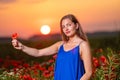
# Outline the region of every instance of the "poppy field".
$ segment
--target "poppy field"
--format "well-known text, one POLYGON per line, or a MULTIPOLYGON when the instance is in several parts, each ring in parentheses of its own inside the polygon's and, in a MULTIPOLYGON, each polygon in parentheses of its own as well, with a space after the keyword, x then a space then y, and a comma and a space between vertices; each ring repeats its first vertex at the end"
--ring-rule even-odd
MULTIPOLYGON (((19 50, 15 50, 12 46, 11 43, 1 43, 0 48, 0 80, 54 80, 53 75, 54 77, 54 71, 55 61, 57 57, 57 54, 49 56, 38 57, 34 57, 30 56, 19 50)), ((113 37, 111 38, 97 38, 89 39, 90 41, 91 48, 91 52, 93 56, 92 60, 93 62, 93 74, 91 80, 120 80, 120 43, 120 39, 117 39, 117 40, 113 37)), ((50 45, 57 41, 53 40, 46 40, 42 41, 22 41, 22 43, 28 46, 40 49, 50 45)))

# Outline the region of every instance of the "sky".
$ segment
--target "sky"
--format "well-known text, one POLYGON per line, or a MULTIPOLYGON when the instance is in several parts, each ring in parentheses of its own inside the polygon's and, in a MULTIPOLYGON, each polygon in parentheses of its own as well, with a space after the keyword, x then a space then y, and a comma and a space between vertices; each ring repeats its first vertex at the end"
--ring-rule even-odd
POLYGON ((56 33, 60 33, 60 29, 59 22, 62 17, 67 14, 74 14, 80 22, 84 31, 85 32, 94 33, 92 32, 103 31, 115 31, 120 30, 120 0, 0 0, 0 37, 12 36, 11 35, 11 34, 17 32, 21 38, 28 38, 33 35, 37 34, 41 34, 40 31, 40 27, 43 25, 49 25, 51 29, 51 33, 50 34, 56 33))

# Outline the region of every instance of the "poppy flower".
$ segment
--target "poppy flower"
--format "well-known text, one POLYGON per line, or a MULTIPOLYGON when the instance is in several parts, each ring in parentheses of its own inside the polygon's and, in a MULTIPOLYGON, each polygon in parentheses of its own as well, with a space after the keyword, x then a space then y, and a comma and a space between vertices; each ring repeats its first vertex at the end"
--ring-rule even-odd
POLYGON ((106 57, 102 55, 101 57, 100 55, 100 60, 102 64, 103 65, 104 65, 108 62, 107 61, 106 57))
POLYGON ((99 62, 97 58, 93 57, 93 64, 95 67, 99 67, 100 66, 99 62))
POLYGON ((18 38, 18 34, 17 33, 13 33, 15 34, 12 34, 12 39, 17 39, 18 38))

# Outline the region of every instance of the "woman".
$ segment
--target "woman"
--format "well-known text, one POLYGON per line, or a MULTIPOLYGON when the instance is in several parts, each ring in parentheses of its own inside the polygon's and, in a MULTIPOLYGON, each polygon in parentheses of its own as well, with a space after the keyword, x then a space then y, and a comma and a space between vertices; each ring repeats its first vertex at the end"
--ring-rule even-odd
POLYGON ((57 57, 55 65, 54 78, 54 80, 89 80, 92 74, 92 56, 90 50, 89 43, 86 36, 83 31, 79 22, 74 15, 70 14, 66 15, 61 19, 60 24, 61 31, 62 37, 63 40, 61 41, 56 42, 56 43, 49 47, 41 49, 38 50, 38 49, 28 47, 19 42, 15 39, 12 40, 12 45, 13 43, 14 48, 18 49, 22 49, 21 50, 29 55, 37 57, 42 56, 52 55, 56 53, 57 53, 57 57), (19 46, 16 46, 17 45, 19 46))

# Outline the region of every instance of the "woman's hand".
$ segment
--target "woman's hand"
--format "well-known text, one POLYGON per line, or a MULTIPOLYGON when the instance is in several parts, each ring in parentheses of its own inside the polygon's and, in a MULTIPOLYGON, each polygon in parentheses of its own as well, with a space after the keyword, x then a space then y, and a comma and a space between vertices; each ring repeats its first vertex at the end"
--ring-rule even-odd
POLYGON ((23 48, 23 44, 18 41, 16 40, 18 39, 13 39, 12 42, 12 44, 15 49, 22 50, 23 48))

